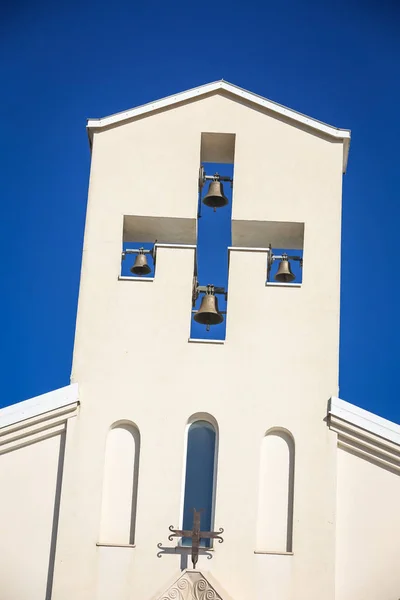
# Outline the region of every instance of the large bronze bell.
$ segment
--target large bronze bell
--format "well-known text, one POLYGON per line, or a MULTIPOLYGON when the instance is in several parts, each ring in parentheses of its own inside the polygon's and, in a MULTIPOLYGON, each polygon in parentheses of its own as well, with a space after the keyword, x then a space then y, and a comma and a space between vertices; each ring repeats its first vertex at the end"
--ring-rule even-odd
POLYGON ((228 198, 224 195, 223 184, 217 180, 213 180, 210 184, 207 193, 204 197, 203 202, 205 205, 215 209, 228 205, 228 198))
POLYGON ((206 325, 207 330, 208 332, 211 325, 217 325, 223 322, 223 318, 222 314, 218 311, 218 301, 215 295, 211 292, 207 292, 204 296, 201 302, 200 308, 194 316, 194 320, 199 324, 206 325))
POLYGON ((140 276, 148 275, 151 271, 151 269, 149 265, 148 264, 146 256, 142 251, 141 251, 137 254, 136 259, 134 264, 130 270, 133 274, 140 276))
POLYGON ((288 283, 292 282, 295 278, 295 275, 292 273, 289 260, 288 261, 287 255, 283 254, 280 262, 278 270, 274 278, 277 282, 288 283))

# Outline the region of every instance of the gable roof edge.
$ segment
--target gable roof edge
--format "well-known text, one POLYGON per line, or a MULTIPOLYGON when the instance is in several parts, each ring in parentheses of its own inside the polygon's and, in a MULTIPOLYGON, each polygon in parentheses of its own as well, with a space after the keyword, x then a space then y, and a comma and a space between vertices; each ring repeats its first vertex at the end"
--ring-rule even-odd
POLYGON ((336 397, 331 397, 327 416, 339 419, 373 435, 377 436, 382 439, 400 446, 400 425, 361 408, 348 402, 336 397))
POLYGON ((78 403, 78 384, 74 383, 69 385, 38 396, 29 399, 0 409, 0 429, 7 427, 37 416, 43 415, 49 412, 69 405, 78 403))
POLYGON ((223 80, 219 80, 176 94, 124 111, 100 119, 88 118, 87 123, 87 129, 90 145, 92 141, 93 132, 139 116, 214 92, 222 90, 282 116, 339 140, 343 140, 343 173, 345 173, 347 166, 351 133, 350 130, 337 128, 303 114, 223 80))

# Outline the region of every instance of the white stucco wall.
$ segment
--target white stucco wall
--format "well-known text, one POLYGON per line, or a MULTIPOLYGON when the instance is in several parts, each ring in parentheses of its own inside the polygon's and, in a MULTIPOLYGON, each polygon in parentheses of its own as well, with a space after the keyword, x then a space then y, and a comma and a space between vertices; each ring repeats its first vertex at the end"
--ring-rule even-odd
POLYGON ((81 409, 75 437, 65 448, 68 465, 64 486, 54 586, 54 600, 85 599, 88 590, 99 588, 98 572, 104 580, 118 576, 119 600, 151 598, 181 568, 179 553, 157 555, 159 542, 171 549, 175 547, 168 539, 168 525, 180 525, 185 430, 189 416, 198 412, 208 412, 217 419, 220 434, 215 514, 215 527, 225 527, 225 542, 212 550, 212 561, 201 555, 198 566, 210 572, 236 600, 269 595, 281 598, 334 599, 335 440, 324 423, 328 398, 337 393, 338 367, 339 279, 342 147, 218 94, 99 133, 95 132, 73 367, 73 381, 79 381, 81 409), (160 248, 157 255, 157 270, 154 282, 118 281, 124 214, 195 219, 201 132, 236 133, 234 202, 233 217, 240 219, 294 220, 305 223, 304 272, 302 288, 265 287, 267 253, 231 251, 226 343, 218 345, 188 343, 191 314, 191 291, 195 250, 186 248, 160 248), (261 439, 270 427, 286 427, 294 437, 296 448, 293 555, 255 555, 261 439), (121 420, 133 421, 140 429, 141 441, 135 548, 107 548, 95 546, 99 540, 106 440, 111 423, 121 420))
POLYGON ((400 469, 391 469, 389 465, 384 467, 364 458, 338 448, 337 525, 336 556, 337 584, 337 600, 365 600, 398 599, 400 595, 400 573, 399 568, 400 546, 400 469))
POLYGON ((54 554, 51 547, 52 535, 55 535, 54 522, 57 478, 59 467, 59 456, 62 439, 60 435, 55 436, 15 449, 0 455, 0 597, 5 600, 44 600, 48 598, 47 592, 51 587, 54 554))

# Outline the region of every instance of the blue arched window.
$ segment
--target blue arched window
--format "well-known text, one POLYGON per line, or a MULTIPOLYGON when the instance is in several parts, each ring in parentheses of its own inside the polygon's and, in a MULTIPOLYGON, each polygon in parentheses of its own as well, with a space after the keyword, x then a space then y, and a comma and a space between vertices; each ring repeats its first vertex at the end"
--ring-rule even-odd
MULTIPOLYGON (((183 521, 183 529, 192 529, 193 521, 193 509, 202 510, 201 517, 201 530, 207 531, 212 528, 214 494, 215 480, 216 428, 206 420, 196 420, 190 426, 187 433, 187 447, 183 521)), ((187 545, 191 541, 183 537, 182 544, 187 545)), ((202 540, 202 545, 209 546, 211 542, 202 540)))

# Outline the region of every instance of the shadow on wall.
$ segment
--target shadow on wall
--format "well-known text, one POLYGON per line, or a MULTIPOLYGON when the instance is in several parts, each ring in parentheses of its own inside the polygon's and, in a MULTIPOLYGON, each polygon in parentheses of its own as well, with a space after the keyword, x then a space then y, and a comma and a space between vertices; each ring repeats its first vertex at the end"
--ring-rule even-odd
POLYGON ((64 466, 64 462, 66 438, 66 434, 64 431, 60 436, 60 442, 59 455, 57 469, 56 487, 55 494, 52 528, 50 547, 48 573, 46 587, 45 600, 51 600, 52 594, 56 550, 57 542, 57 538, 59 518, 62 483, 64 466))

